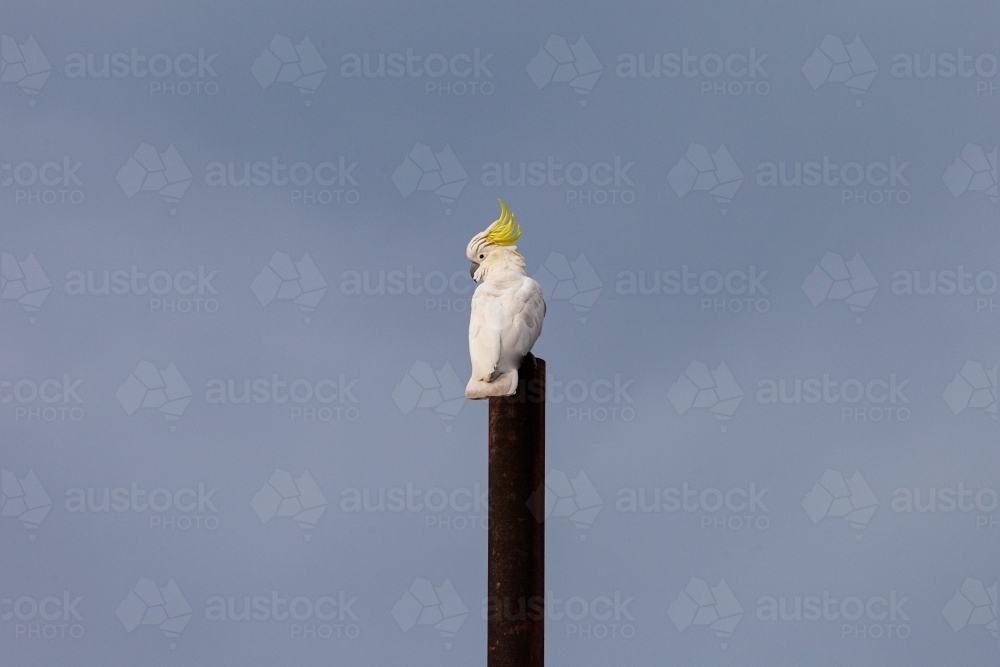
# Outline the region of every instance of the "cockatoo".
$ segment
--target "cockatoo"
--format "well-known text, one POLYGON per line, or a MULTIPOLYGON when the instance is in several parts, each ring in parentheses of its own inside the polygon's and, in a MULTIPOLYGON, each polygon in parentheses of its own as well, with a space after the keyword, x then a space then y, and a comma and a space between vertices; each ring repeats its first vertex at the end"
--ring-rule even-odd
POLYGON ((478 284, 471 301, 469 340, 472 374, 465 393, 468 399, 482 399, 494 396, 514 395, 518 386, 518 372, 523 358, 531 349, 541 332, 546 306, 541 285, 527 275, 525 261, 513 244, 521 236, 521 229, 503 200, 499 200, 501 215, 487 229, 473 237, 467 248, 467 257, 473 263, 469 273, 478 284))

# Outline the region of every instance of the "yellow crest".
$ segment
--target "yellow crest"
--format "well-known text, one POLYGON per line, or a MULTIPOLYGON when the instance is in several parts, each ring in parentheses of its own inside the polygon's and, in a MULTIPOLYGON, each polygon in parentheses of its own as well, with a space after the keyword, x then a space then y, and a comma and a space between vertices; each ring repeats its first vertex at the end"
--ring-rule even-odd
POLYGON ((512 213, 507 206, 502 200, 498 199, 501 211, 500 218, 492 225, 492 229, 487 233, 486 238, 490 243, 500 246, 511 246, 521 236, 521 228, 516 222, 512 213))

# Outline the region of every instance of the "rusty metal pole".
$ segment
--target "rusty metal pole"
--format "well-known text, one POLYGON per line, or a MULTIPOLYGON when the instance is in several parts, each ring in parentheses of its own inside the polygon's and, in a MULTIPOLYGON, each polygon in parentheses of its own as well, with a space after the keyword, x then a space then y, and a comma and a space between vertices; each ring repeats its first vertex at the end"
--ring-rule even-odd
POLYGON ((522 361, 517 392, 514 396, 489 399, 489 443, 488 618, 488 667, 544 667, 544 490, 535 493, 545 481, 545 362, 529 354, 522 361))

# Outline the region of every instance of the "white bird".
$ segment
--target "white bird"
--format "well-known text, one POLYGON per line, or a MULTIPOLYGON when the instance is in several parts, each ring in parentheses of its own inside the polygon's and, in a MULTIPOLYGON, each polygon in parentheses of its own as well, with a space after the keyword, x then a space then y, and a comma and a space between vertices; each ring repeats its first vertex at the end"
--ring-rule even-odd
POLYGON ((542 287, 533 279, 528 277, 524 260, 513 244, 521 236, 521 231, 508 207, 500 200, 501 217, 472 239, 467 248, 467 257, 472 263, 470 274, 479 284, 471 300, 469 339, 472 375, 465 392, 466 398, 473 399, 514 395, 518 386, 518 372, 523 358, 531 349, 540 334, 546 309, 542 287))

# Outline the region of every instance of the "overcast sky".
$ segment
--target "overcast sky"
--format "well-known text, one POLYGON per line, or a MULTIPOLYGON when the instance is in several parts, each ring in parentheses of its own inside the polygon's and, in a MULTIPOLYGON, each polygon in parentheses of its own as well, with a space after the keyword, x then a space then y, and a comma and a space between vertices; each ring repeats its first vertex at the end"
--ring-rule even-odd
POLYGON ((460 398, 468 376, 468 240, 496 218, 501 197, 524 229, 517 248, 547 292, 548 314, 535 352, 548 363, 547 458, 550 492, 568 494, 546 523, 549 665, 980 664, 996 650, 998 282, 996 7, 882 2, 793 7, 772 1, 675 7, 656 3, 283 3, 264 8, 234 2, 149 4, 37 2, 4 8, 0 97, 0 247, 5 281, 0 306, 0 414, 4 432, 0 650, 3 664, 150 665, 485 664, 486 406, 460 398), (239 620, 246 598, 260 598, 257 620, 239 620))

